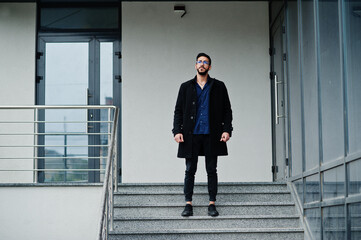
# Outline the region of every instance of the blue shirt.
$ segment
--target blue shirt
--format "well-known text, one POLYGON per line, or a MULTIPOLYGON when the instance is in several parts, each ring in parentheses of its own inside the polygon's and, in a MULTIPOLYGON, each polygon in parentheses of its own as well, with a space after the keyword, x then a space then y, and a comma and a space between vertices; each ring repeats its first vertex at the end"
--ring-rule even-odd
POLYGON ((208 134, 210 133, 209 128, 209 93, 210 87, 208 83, 210 81, 207 81, 207 82, 203 88, 202 90, 198 83, 196 83, 197 97, 197 111, 195 128, 194 129, 193 134, 208 134))

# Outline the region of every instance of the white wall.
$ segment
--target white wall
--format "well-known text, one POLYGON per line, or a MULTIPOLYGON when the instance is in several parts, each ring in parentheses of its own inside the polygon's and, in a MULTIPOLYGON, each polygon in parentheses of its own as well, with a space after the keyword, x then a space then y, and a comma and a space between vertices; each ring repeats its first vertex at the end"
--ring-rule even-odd
MULTIPOLYGON (((36 3, 0 3, 0 87, 0 106, 9 105, 13 106, 18 105, 34 105, 35 101, 35 74, 36 18, 36 3)), ((0 110, 0 121, 15 121, 13 120, 33 121, 34 117, 32 111, 16 111, 12 110, 8 111, 0 110)), ((32 172, 1 172, 0 177, 0 182, 32 182, 32 172)), ((33 157, 33 148, 8 148, 0 147, 0 157, 33 157)), ((33 145, 33 136, 0 136, 0 145, 33 145)), ((0 160, 0 169, 33 169, 33 160, 0 160)), ((9 124, 0 124, 0 133, 33 132, 33 124, 23 124, 19 125, 9 124)))
MULTIPOLYGON (((228 88, 234 115, 234 133, 228 145, 230 156, 219 158, 219 181, 271 181, 271 105, 270 100, 269 67, 268 2, 185 2, 187 13, 183 18, 173 12, 174 2, 122 2, 122 77, 123 81, 122 96, 122 170, 124 182, 182 182, 184 174, 184 160, 176 158, 177 146, 171 133, 175 101, 181 83, 195 76, 194 66, 196 53, 207 52, 212 58, 212 68, 210 75, 225 82, 228 88)), ((204 158, 200 158, 196 181, 206 181, 204 158)))
POLYGON ((0 3, 0 75, 0 81, 1 85, 0 92, 0 105, 34 105, 35 93, 35 49, 36 45, 35 41, 36 37, 36 3, 0 3))
MULTIPOLYGON (((195 75, 194 62, 197 53, 203 51, 209 53, 213 60, 211 75, 225 82, 228 88, 234 113, 234 134, 228 145, 230 156, 219 158, 219 181, 271 181, 271 121, 269 80, 268 31, 268 2, 186 2, 187 14, 182 18, 173 12, 174 2, 122 2, 123 89, 122 98, 123 103, 122 120, 123 137, 122 142, 123 182, 182 182, 184 173, 184 160, 176 158, 177 146, 171 133, 175 100, 180 84, 195 75)), ((35 73, 36 3, 0 3, 0 91, 0 105, 33 105, 35 101, 35 73)), ((30 169, 34 166, 31 160, 19 160, 0 164, 1 168, 17 169, 22 168, 30 169)), ((8 175, 2 172, 1 177, 12 182, 17 178, 21 182, 32 182, 32 173, 12 173, 8 175)), ((206 181, 203 159, 201 157, 197 181, 206 181)), ((32 139, 24 138, 20 140, 13 138, 14 144, 32 145, 32 139)), ((33 120, 33 113, 27 113, 22 115, 24 120, 33 120)), ((20 151, 26 155, 33 156, 32 149, 20 151)), ((0 144, 10 143, 9 139, 0 139, 0 144)), ((1 127, 0 131, 14 131, 10 128, 1 127)), ((24 126, 30 132, 34 131, 30 126, 24 126)), ((13 118, 18 118, 19 114, 15 113, 13 118)), ((5 153, 1 148, 0 156, 5 153)), ((9 116, 2 112, 0 116, 9 116)))
POLYGON ((89 240, 96 239, 100 217, 100 208, 102 187, 0 187, 0 239, 13 240, 50 240, 78 240, 87 239, 89 240))

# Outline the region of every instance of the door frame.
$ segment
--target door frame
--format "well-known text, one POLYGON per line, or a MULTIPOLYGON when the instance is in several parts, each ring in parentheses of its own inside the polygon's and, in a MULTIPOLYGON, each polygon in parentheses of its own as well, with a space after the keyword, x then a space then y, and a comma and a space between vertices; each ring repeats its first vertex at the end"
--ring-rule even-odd
MULTIPOLYGON (((271 113, 272 117, 271 121, 272 125, 272 177, 273 181, 283 181, 287 179, 290 175, 290 164, 289 157, 290 143, 289 138, 288 105, 289 107, 288 98, 288 93, 287 74, 287 51, 286 18, 286 3, 284 3, 277 14, 273 21, 270 20, 270 27, 269 31, 270 37, 270 78, 271 100, 271 113), (281 38, 280 36, 282 53, 281 52, 282 62, 283 87, 284 111, 284 128, 283 132, 284 144, 283 148, 285 159, 281 160, 277 159, 276 124, 276 110, 275 103, 276 105, 275 94, 275 61, 274 57, 275 53, 275 44, 273 40, 274 33, 273 29, 277 26, 277 23, 281 29, 281 38), (279 167, 279 161, 285 161, 281 165, 285 167, 281 169, 279 167), (277 177, 279 175, 276 173, 282 173, 283 177, 281 179, 277 177)), ((269 10, 271 13, 271 6, 269 10)))
MULTIPOLYGON (((115 33, 81 33, 77 34, 73 33, 38 33, 37 50, 37 65, 36 70, 37 74, 36 79, 36 105, 45 105, 45 59, 46 43, 64 43, 89 42, 89 73, 88 88, 90 91, 87 100, 88 105, 100 105, 100 62, 96 60, 100 59, 100 42, 113 42, 113 105, 121 108, 121 54, 115 54, 121 50, 121 43, 119 34, 115 33)), ((121 166, 121 140, 121 128, 118 126, 118 140, 117 144, 118 158, 118 166, 121 166)), ((100 172, 88 171, 88 182, 100 182, 100 172)), ((90 158, 88 161, 88 169, 100 169, 100 162, 95 159, 90 158)), ((98 145, 101 143, 98 135, 89 135, 89 145, 98 145)), ((88 121, 91 115, 96 117, 91 120, 100 120, 99 110, 92 109, 94 110, 88 110, 88 121)), ((37 164, 39 169, 45 169, 45 159, 39 158, 37 164)), ((38 178, 39 182, 44 182, 45 178, 45 173, 42 171, 38 171, 38 178)), ((41 146, 45 144, 45 140, 43 135, 38 135, 38 142, 41 146)), ((88 148, 88 156, 95 156, 95 151, 99 148, 88 148)), ((39 111, 39 120, 45 120, 45 111, 39 111)), ((38 149, 38 154, 40 157, 45 155, 45 150, 43 147, 38 149)), ((39 132, 44 132, 45 128, 44 124, 40 124, 38 128, 39 132)), ((96 131, 100 129, 93 129, 88 131, 96 131)), ((121 120, 117 123, 121 126, 121 120)), ((119 175, 121 174, 120 167, 119 168, 119 175)))

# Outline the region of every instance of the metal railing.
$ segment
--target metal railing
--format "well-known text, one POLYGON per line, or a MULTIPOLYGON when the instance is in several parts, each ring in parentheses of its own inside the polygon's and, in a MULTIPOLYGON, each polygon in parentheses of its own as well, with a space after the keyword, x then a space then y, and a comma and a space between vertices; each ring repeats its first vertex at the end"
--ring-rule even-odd
POLYGON ((75 182, 66 178, 67 173, 79 173, 87 175, 98 172, 98 181, 102 181, 99 175, 103 174, 103 187, 101 199, 101 216, 98 235, 99 240, 107 239, 109 230, 113 230, 113 194, 117 189, 118 178, 117 169, 117 141, 119 108, 112 106, 38 106, 0 106, 0 183, 28 183, 51 182, 75 182), (98 168, 91 168, 77 165, 73 162, 71 167, 65 163, 77 160, 87 163, 91 161, 97 162, 98 168), (65 176, 64 181, 52 181, 51 176, 47 178, 43 176, 52 172, 61 173, 65 176), (17 176, 5 174, 16 172, 28 172, 33 173, 17 176), (63 167, 49 168, 49 166, 56 166, 60 162, 63 167), (80 136, 81 140, 73 140, 69 138, 80 136), (82 153, 72 149, 83 148, 82 153), (100 168, 103 160, 105 168, 100 168), (13 182, 6 181, 12 177, 13 182), (70 127, 69 124, 79 125, 70 127), (51 136, 58 140, 51 140, 51 136), (44 174, 41 179, 40 173, 44 174))
POLYGON ((38 106, 0 106, 0 183, 24 183, 67 182, 101 182, 105 177, 106 166, 109 156, 109 151, 116 141, 116 135, 112 134, 117 125, 115 121, 119 110, 114 106, 38 106))

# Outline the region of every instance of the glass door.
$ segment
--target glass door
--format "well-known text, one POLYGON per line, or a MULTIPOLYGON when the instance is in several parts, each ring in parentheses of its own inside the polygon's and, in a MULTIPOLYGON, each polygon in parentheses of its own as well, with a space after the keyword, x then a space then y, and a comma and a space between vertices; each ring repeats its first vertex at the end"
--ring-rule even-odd
POLYGON ((285 42, 284 10, 281 10, 271 29, 271 47, 272 51, 271 53, 272 69, 271 69, 273 113, 273 164, 272 168, 274 181, 280 181, 289 176, 288 159, 288 154, 287 111, 286 112, 287 106, 287 84, 285 64, 286 59, 285 42))
MULTIPOLYGON (((117 58, 114 53, 118 40, 93 37, 39 37, 37 99, 37 105, 117 105, 121 105, 114 102, 114 91, 118 86, 113 85, 121 83, 115 79, 114 63, 117 58)), ((75 171, 79 169, 100 169, 105 168, 107 149, 103 147, 89 147, 89 145, 107 145, 108 135, 98 134, 108 132, 108 124, 97 122, 108 118, 108 110, 66 109, 49 109, 40 112, 39 117, 46 122, 39 130, 46 133, 69 132, 85 133, 81 135, 51 135, 39 136, 39 144, 47 146, 37 153, 42 157, 38 163, 38 168, 45 169, 71 169, 71 171, 49 171, 39 172, 38 176, 39 182, 98 182, 103 179, 104 172, 94 171, 75 171), (50 147, 52 146, 63 146, 61 147, 50 147)))

